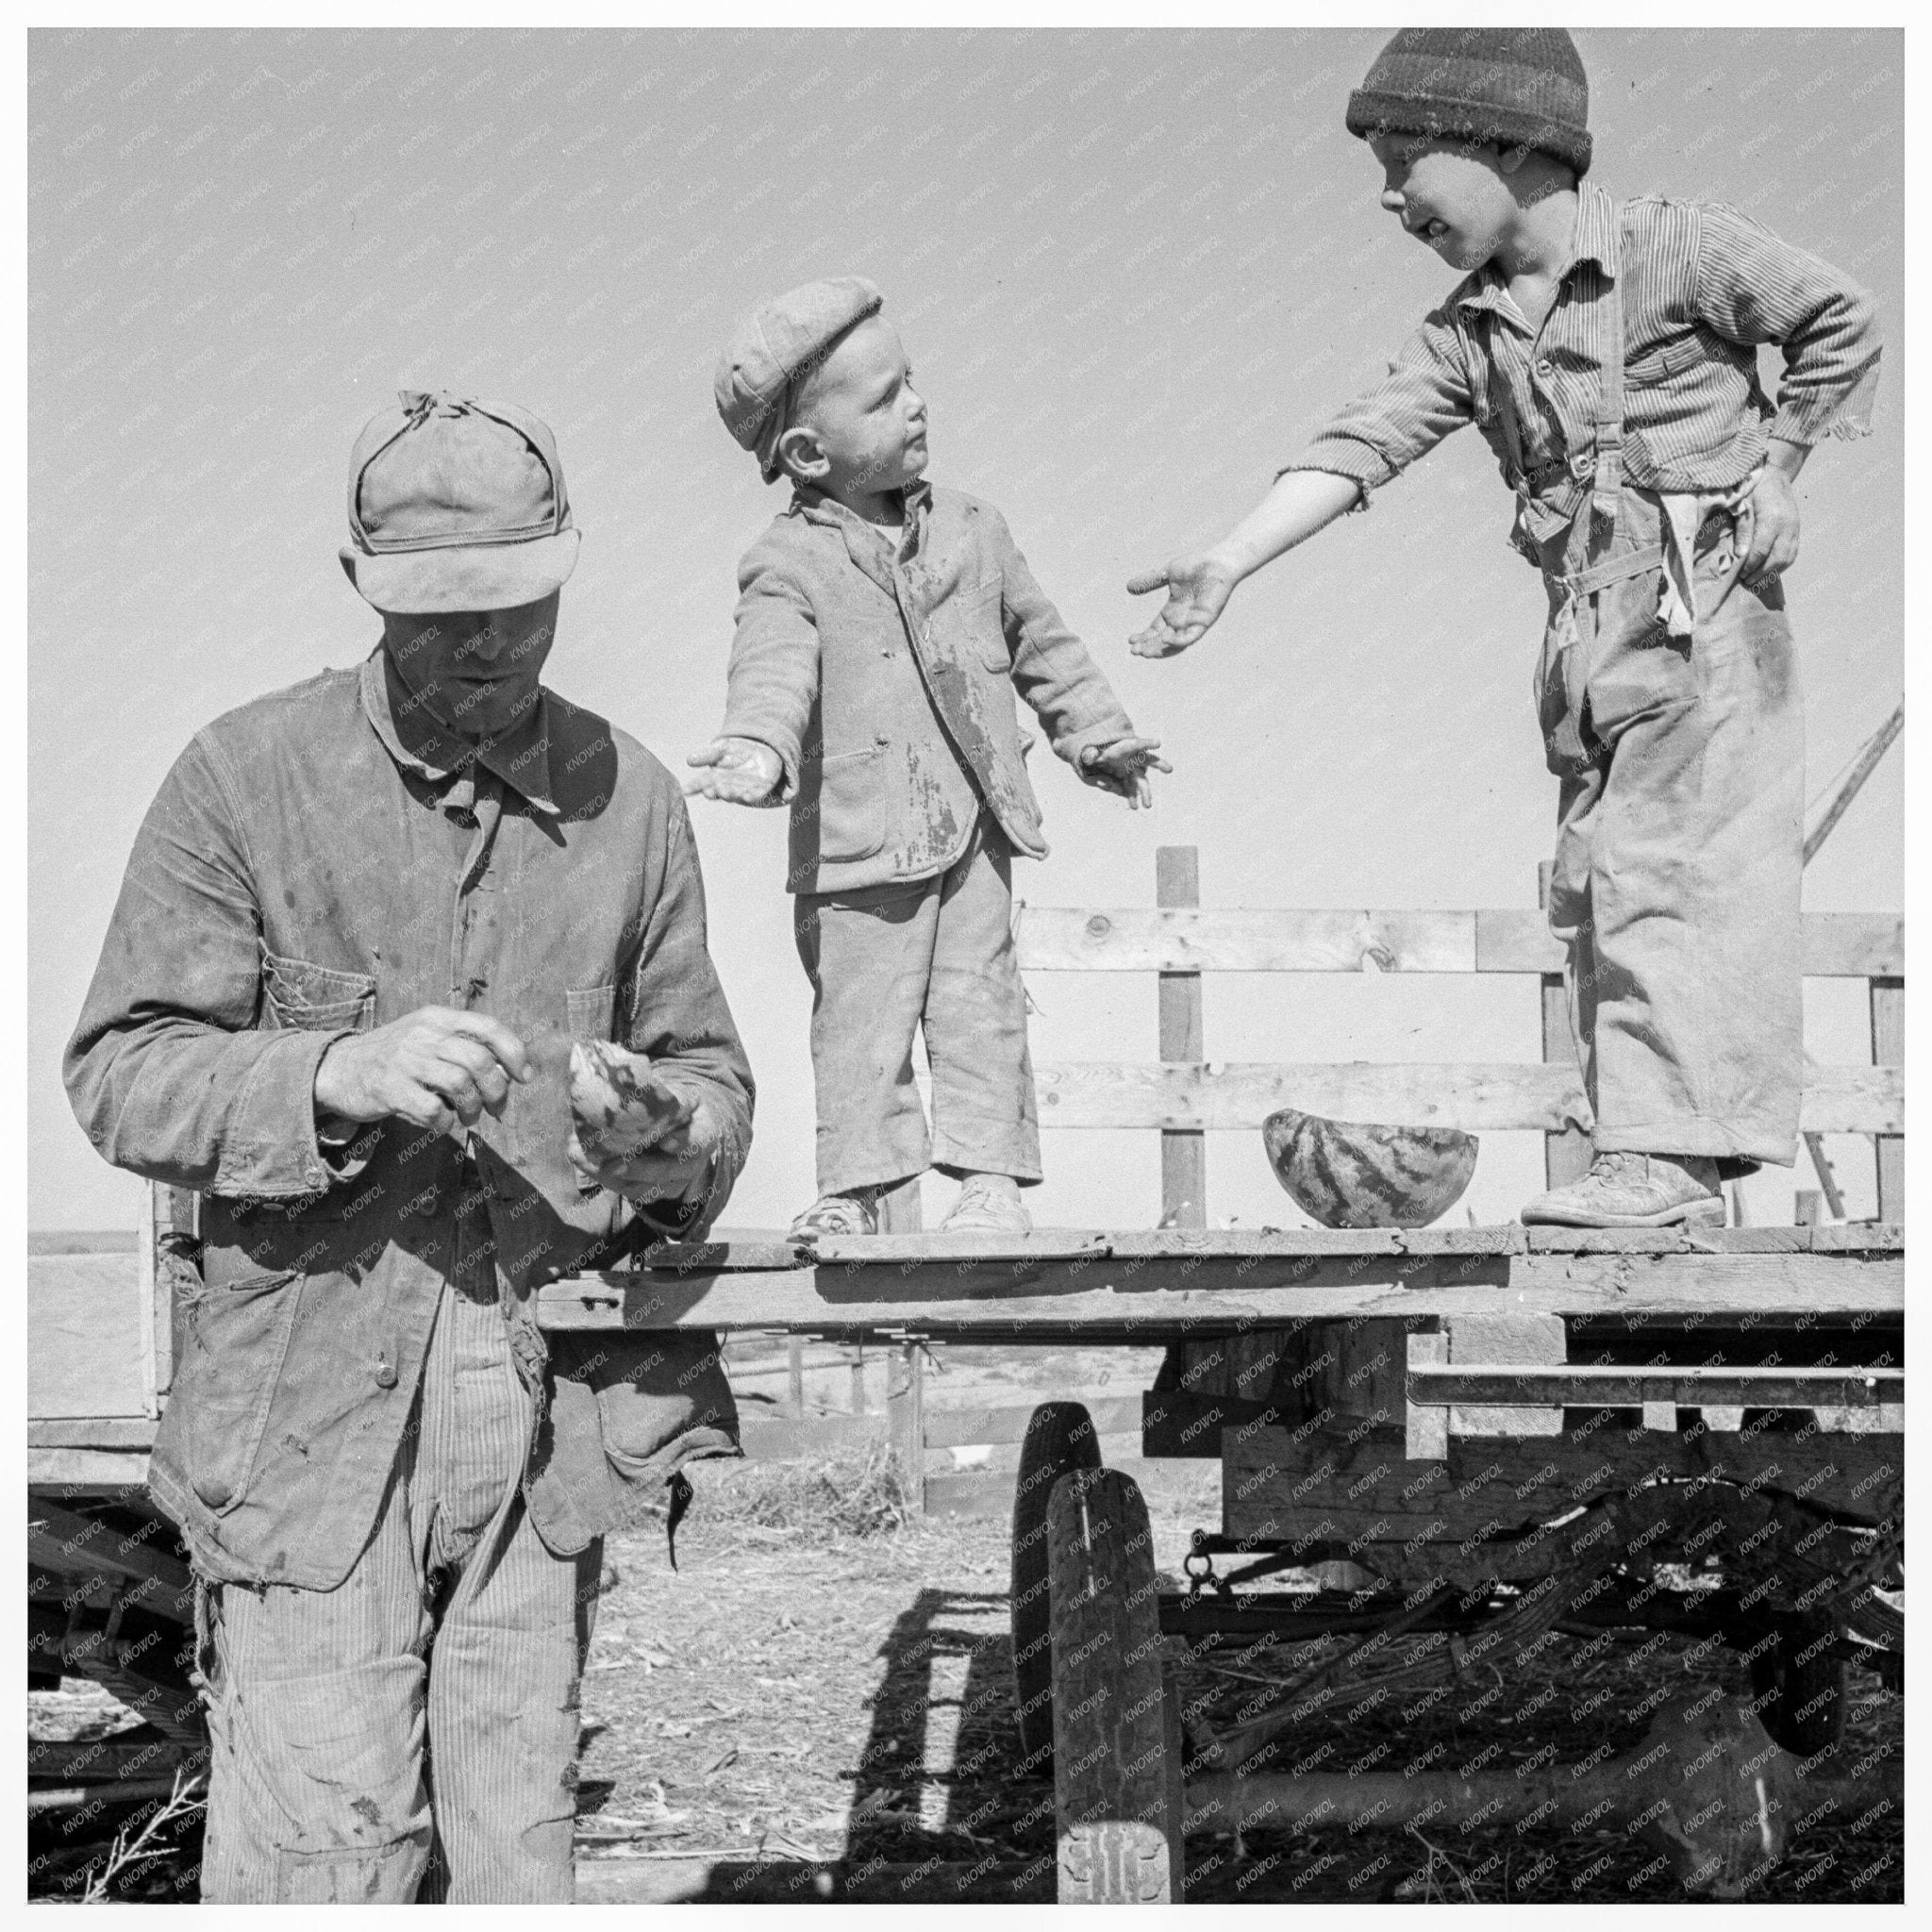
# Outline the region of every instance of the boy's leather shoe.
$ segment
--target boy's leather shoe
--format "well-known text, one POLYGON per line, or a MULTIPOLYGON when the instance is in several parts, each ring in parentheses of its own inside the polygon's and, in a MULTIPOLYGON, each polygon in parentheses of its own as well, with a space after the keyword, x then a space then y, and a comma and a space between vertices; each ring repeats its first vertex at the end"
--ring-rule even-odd
POLYGON ((879 1231, 875 1194, 871 1191, 861 1193, 826 1193, 793 1220, 788 1232, 791 1240, 814 1241, 820 1238, 874 1235, 879 1231))
POLYGON ((938 1229, 941 1234, 974 1233, 1004 1233, 1023 1235, 1031 1231, 1030 1218, 1015 1192, 996 1188, 980 1175, 968 1176, 958 1200, 938 1229))
POLYGON ((1579 1180, 1539 1196, 1524 1208, 1520 1217, 1524 1224, 1593 1227, 1659 1227, 1677 1224, 1723 1226, 1726 1208, 1720 1189, 1712 1158, 1608 1152, 1597 1154, 1588 1174, 1579 1180))

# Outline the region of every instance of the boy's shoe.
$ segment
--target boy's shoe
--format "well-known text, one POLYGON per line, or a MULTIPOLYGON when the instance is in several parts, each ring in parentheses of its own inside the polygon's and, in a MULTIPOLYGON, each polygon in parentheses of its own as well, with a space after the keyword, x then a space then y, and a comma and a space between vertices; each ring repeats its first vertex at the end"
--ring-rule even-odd
POLYGON ((1597 1154, 1588 1174, 1579 1180, 1538 1196, 1521 1210, 1523 1224, 1592 1227, 1659 1227, 1677 1224, 1723 1226, 1726 1208, 1719 1187, 1715 1162, 1711 1158, 1608 1152, 1597 1154))
POLYGON ((791 1240, 815 1240, 825 1237, 867 1236, 879 1232, 875 1195, 869 1191, 861 1194, 828 1192, 794 1219, 788 1231, 791 1240))
POLYGON ((1031 1220, 1015 1191, 995 1188, 984 1176, 973 1175, 966 1178, 958 1201, 940 1225, 939 1233, 993 1233, 1024 1234, 1031 1231, 1031 1220))

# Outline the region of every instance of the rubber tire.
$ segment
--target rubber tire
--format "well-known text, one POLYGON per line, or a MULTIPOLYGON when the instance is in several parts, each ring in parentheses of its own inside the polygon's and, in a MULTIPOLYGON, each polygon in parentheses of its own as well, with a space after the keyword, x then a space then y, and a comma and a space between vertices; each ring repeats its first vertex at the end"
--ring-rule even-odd
POLYGON ((1182 1899, 1182 1793, 1177 1705, 1165 1681, 1152 1537, 1147 1507, 1139 1488, 1125 1473, 1105 1469, 1070 1474, 1056 1483, 1048 1508, 1058 1900, 1062 1904, 1169 1904, 1182 1899))
POLYGON ((1022 1774, 1050 1775, 1053 1751, 1052 1672, 1050 1647, 1048 1504, 1059 1477, 1079 1471, 1097 1471, 1102 1465, 1098 1438, 1087 1408, 1076 1402, 1051 1402, 1033 1409, 1020 1453, 1011 1531, 1011 1618, 1014 1696, 1023 1753, 1022 1774))
POLYGON ((1842 1740, 1849 1690, 1848 1661, 1824 1653, 1798 1663, 1785 1661, 1826 1633, 1800 1628, 1780 1632, 1781 1641, 1752 1659, 1753 1692, 1764 1701, 1759 1710, 1759 1720, 1774 1741, 1798 1759, 1807 1759, 1842 1740))

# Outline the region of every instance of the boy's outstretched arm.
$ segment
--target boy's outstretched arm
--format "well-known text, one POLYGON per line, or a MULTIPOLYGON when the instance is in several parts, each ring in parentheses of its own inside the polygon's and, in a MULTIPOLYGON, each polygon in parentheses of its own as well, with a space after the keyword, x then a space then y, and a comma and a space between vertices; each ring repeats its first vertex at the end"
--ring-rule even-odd
POLYGON ((1473 399, 1460 344, 1445 308, 1438 309, 1408 338, 1378 385, 1346 404, 1328 420, 1293 465, 1283 471, 1264 501, 1219 543, 1131 578, 1126 589, 1137 595, 1166 586, 1169 599, 1151 624, 1129 641, 1135 655, 1161 658, 1191 647, 1216 622, 1236 585, 1279 555, 1315 534, 1345 511, 1367 504, 1370 494, 1473 418, 1473 399))
POLYGON ((1362 487, 1353 478, 1318 470, 1299 469, 1285 472, 1259 506, 1222 541, 1209 548, 1176 558, 1161 568, 1138 575, 1125 587, 1137 596, 1165 587, 1169 599, 1151 623, 1129 641, 1133 654, 1155 658, 1176 654, 1196 642, 1220 615, 1236 587, 1261 567, 1313 535, 1355 505, 1362 487))
POLYGON ((717 737, 686 759, 700 774, 685 782, 685 793, 753 806, 787 804, 797 791, 803 739, 819 682, 819 639, 810 596, 785 565, 769 535, 742 558, 727 686, 726 714, 717 737))

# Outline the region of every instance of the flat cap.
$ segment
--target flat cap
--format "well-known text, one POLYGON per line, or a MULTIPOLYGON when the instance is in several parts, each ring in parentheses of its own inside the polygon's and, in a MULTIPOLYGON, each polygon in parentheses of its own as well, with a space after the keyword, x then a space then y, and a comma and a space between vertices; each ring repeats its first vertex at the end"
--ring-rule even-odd
POLYGON ((762 475, 769 483, 777 474, 776 441, 786 426, 793 385, 851 326, 878 311, 884 302, 879 289, 866 277, 843 276, 814 281, 762 302, 740 320, 720 359, 713 386, 720 417, 740 445, 758 456, 762 475))
POLYGON ((537 601, 563 584, 575 565, 579 541, 553 435, 542 420, 513 405, 486 403, 444 391, 402 391, 398 406, 378 413, 365 426, 352 453, 348 500, 351 542, 340 552, 345 572, 360 593, 379 609, 402 614, 509 608, 537 601))

